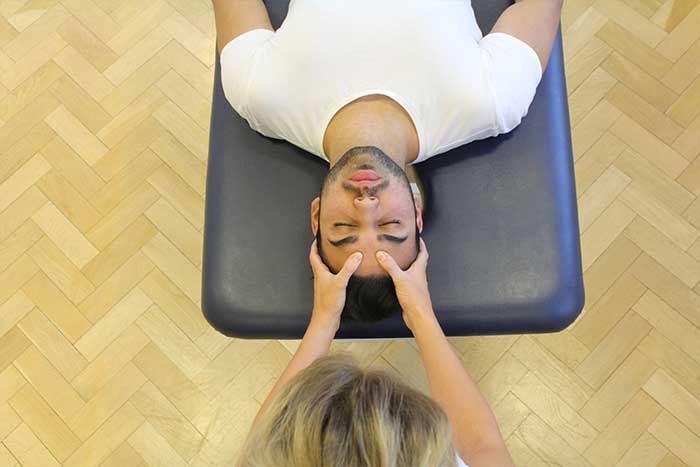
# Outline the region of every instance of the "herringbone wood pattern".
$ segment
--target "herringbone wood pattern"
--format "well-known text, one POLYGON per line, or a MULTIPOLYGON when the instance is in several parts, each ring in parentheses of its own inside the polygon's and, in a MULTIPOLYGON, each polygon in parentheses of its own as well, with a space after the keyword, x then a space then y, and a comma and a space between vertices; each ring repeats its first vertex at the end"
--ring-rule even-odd
MULTIPOLYGON (((219 335, 204 322, 199 308, 204 186, 214 46, 213 16, 208 0, 0 0, 0 411, 0 466, 48 466, 228 465, 237 452, 256 411, 295 348, 296 342, 234 340, 219 335)), ((587 299, 582 317, 567 331, 552 335, 450 339, 492 403, 518 466, 700 466, 700 0, 567 0, 563 20, 587 299)), ((421 390, 428 390, 417 350, 411 341, 333 344, 356 353, 365 364, 390 369, 421 390)))

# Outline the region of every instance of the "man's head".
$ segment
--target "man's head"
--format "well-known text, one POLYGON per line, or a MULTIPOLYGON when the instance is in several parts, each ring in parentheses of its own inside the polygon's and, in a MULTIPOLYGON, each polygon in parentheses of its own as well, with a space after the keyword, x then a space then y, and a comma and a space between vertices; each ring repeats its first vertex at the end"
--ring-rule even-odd
POLYGON ((417 209, 408 179, 403 169, 377 147, 354 147, 343 155, 331 169, 324 180, 319 197, 313 200, 311 207, 311 226, 316 237, 320 256, 331 272, 337 273, 351 254, 357 251, 363 252, 363 261, 348 283, 345 308, 342 317, 366 321, 378 320, 400 310, 392 280, 377 261, 374 253, 380 250, 388 252, 402 269, 407 269, 417 257, 419 249, 419 237, 423 224, 421 212, 417 209))

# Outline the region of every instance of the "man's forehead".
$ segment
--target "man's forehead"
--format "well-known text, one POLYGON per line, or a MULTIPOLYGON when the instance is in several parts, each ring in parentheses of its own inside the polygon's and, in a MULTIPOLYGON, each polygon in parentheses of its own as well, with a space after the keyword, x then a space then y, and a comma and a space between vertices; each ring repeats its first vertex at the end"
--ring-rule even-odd
POLYGON ((326 256, 334 263, 333 266, 339 270, 350 255, 359 250, 363 255, 362 261, 358 270, 362 271, 368 268, 373 268, 384 273, 384 269, 379 264, 375 255, 377 251, 385 251, 390 254, 402 269, 410 267, 415 259, 413 237, 411 234, 404 244, 384 244, 374 247, 355 248, 351 245, 341 250, 329 244, 324 244, 326 256))

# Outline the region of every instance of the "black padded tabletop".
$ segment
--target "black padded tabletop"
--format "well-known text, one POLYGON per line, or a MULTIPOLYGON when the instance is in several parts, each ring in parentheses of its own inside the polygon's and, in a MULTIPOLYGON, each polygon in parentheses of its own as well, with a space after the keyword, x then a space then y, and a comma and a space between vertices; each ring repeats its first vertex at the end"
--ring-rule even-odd
MULTIPOLYGON (((518 128, 506 135, 470 143, 415 165, 426 194, 424 237, 430 254, 428 277, 435 312, 447 336, 552 332, 566 328, 582 311, 584 298, 570 130, 561 37, 559 33, 548 65, 528 114, 518 128)), ((328 163, 286 142, 265 137, 251 130, 247 122, 232 109, 223 93, 217 56, 213 96, 206 200, 202 300, 203 313, 211 325, 226 335, 245 338, 301 338, 306 329, 312 308, 313 284, 308 254, 313 237, 310 227, 310 202, 318 194, 328 163)), ((342 322, 336 338, 379 338, 412 337, 399 314, 377 323, 342 322)), ((478 23, 485 35, 511 0, 473 0, 478 23)), ((270 0, 266 2, 273 26, 278 28, 287 13, 288 0, 270 0)))

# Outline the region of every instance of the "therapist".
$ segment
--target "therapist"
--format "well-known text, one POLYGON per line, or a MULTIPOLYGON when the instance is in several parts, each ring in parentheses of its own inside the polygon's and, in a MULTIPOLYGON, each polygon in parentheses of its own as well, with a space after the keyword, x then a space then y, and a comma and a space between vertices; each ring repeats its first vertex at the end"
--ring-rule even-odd
POLYGON ((339 327, 348 281, 364 260, 359 252, 350 255, 338 274, 331 273, 319 256, 316 241, 312 244, 309 258, 314 276, 314 304, 308 328, 295 354, 260 408, 236 465, 240 467, 267 466, 301 467, 348 466, 392 467, 417 466, 433 467, 440 466, 505 467, 513 464, 493 413, 456 353, 448 342, 434 314, 426 277, 428 252, 421 237, 419 255, 409 269, 403 271, 385 251, 376 252, 376 259, 394 283, 405 323, 415 337, 426 372, 432 399, 413 389, 388 372, 361 369, 350 354, 342 353, 328 356, 330 345, 339 327))

